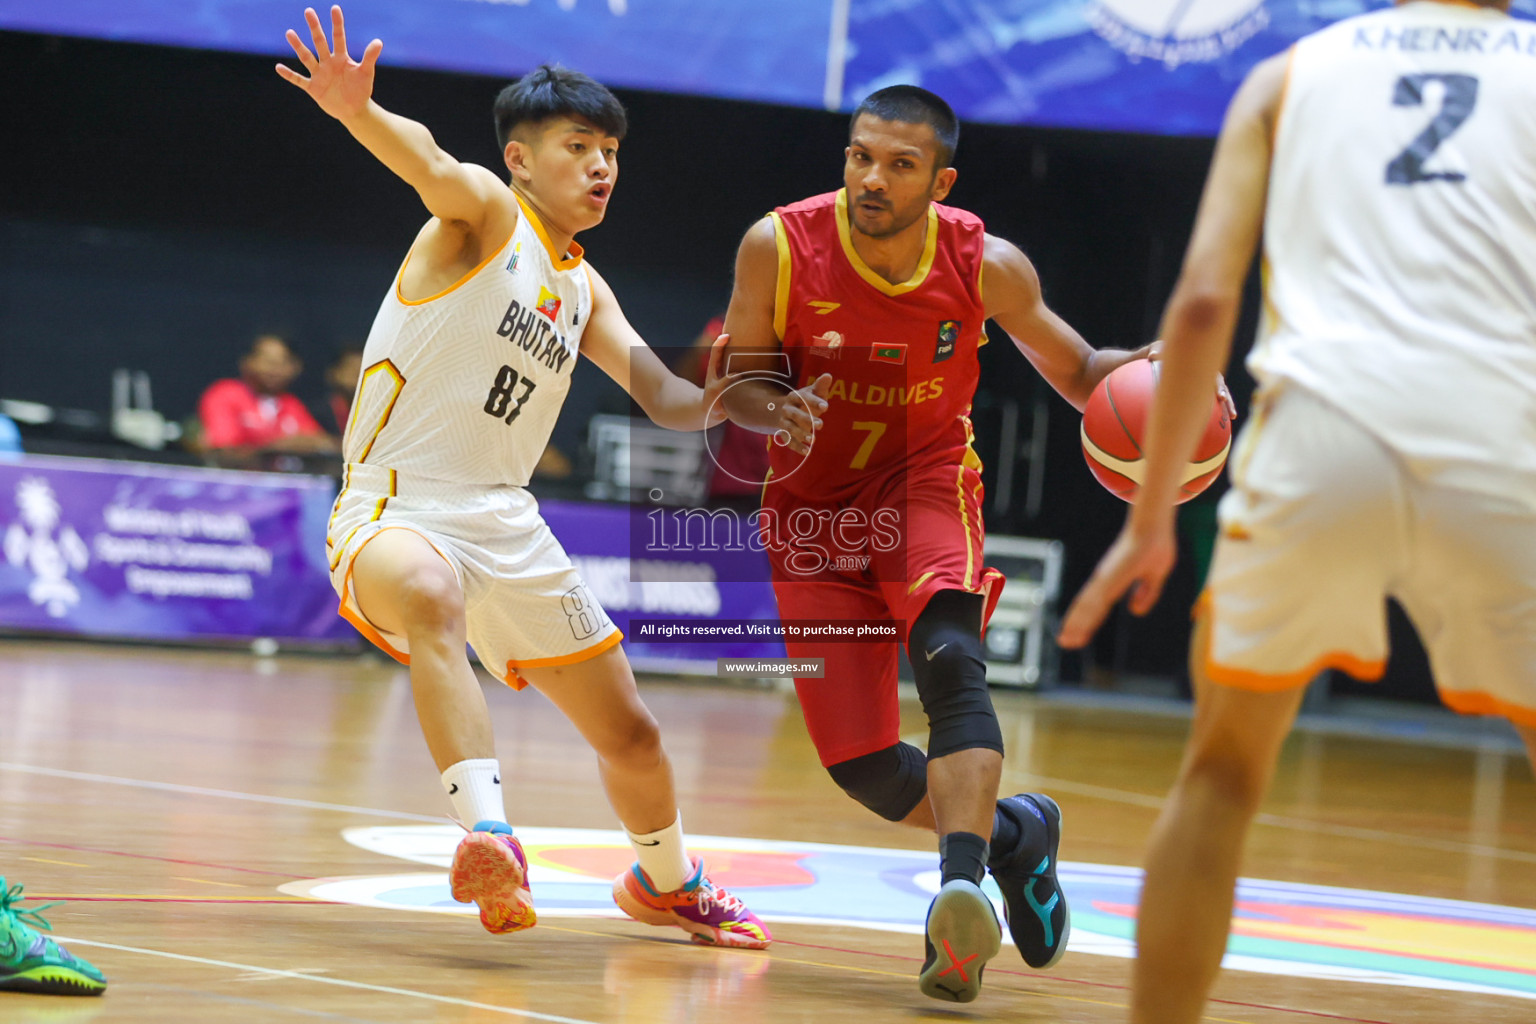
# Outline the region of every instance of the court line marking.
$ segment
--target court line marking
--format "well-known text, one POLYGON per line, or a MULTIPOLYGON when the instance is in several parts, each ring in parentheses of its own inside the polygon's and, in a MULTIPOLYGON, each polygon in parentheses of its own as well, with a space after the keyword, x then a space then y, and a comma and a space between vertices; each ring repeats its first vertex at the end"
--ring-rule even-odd
POLYGON ((553 1024, 599 1024, 594 1021, 548 1014, 406 989, 309 974, 143 948, 84 939, 56 937, 61 942, 77 946, 88 946, 225 968, 242 970, 276 978, 283 978, 420 999, 443 1004, 466 1007, 525 1019, 549 1022, 553 1024))
MULTIPOLYGON (((1230 1006, 1317 1017, 1345 1022, 1349 1024, 1392 1024, 1385 1021, 1347 1016, 1319 1011, 1211 997, 1208 1002, 1230 1006)), ((995 966, 992 973, 1029 979, 1039 982, 1055 982, 1126 991, 1131 988, 1126 985, 1075 978, 1059 974, 1044 974, 1037 972, 1024 972, 995 966)), ((775 938, 775 943, 843 953, 858 956, 867 956, 905 960, 915 963, 920 962, 918 958, 905 955, 808 943, 775 938)), ((1051 993, 1037 993, 1030 990, 1010 990, 1015 992, 1024 991, 1053 998, 1069 999, 1074 998, 1051 993)), ((1215 1017, 1205 1017, 1210 1020, 1221 1021, 1225 1024, 1242 1024, 1215 1017)), ((1098 1005, 1126 1006, 1122 1004, 1102 1003, 1098 1005)), ((875 971, 882 974, 892 973, 875 971)))
POLYGON ((14 837, 0 836, 0 842, 56 849, 61 849, 160 862, 217 869, 241 873, 259 874, 288 879, 294 878, 292 872, 282 872, 166 857, 69 844, 52 843, 14 837))
MULTIPOLYGON (((1526 863, 1536 864, 1536 853, 1420 836, 1412 834, 1342 825, 1265 813, 1260 813, 1253 819, 1255 824, 1342 838, 1359 839, 1471 856, 1485 856, 1526 863)), ((1116 788, 1076 782, 1020 771, 1019 775, 1038 781, 1042 788, 1133 805, 1160 811, 1166 805, 1166 798, 1116 788)))
POLYGON ((185 794, 206 796, 319 810, 325 810, 362 815, 428 822, 436 824, 450 823, 450 819, 442 815, 431 816, 412 813, 321 802, 300 799, 247 793, 236 791, 128 778, 0 761, 0 771, 10 771, 83 781, 118 785, 185 794))
POLYGON ((352 906, 334 901, 302 897, 272 896, 215 897, 179 896, 148 894, 91 894, 41 893, 34 898, 81 902, 191 903, 198 904, 237 904, 254 903, 295 905, 305 903, 317 906, 352 906))

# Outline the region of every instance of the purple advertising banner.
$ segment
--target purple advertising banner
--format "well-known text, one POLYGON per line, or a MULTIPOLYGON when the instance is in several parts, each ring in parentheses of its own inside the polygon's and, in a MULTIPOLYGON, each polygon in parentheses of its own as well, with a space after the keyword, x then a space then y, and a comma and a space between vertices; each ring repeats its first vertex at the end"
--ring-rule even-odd
POLYGON ((337 615, 324 552, 325 527, 336 487, 328 478, 230 471, 82 459, 27 457, 0 463, 0 520, 4 557, 0 561, 0 626, 3 630, 169 641, 269 639, 327 644, 354 642, 355 634, 337 615))
POLYGON ((631 619, 669 619, 681 621, 738 620, 779 620, 766 555, 746 544, 665 548, 644 543, 658 509, 549 500, 540 502, 540 511, 595 596, 626 635, 625 647, 637 669, 715 674, 717 658, 783 657, 785 651, 780 640, 720 640, 707 643, 640 640, 630 626, 631 619))

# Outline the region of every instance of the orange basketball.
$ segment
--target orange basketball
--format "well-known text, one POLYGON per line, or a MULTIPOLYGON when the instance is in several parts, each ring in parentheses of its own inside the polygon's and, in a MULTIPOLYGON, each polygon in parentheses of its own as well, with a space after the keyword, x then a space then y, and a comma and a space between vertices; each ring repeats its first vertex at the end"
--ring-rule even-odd
MULTIPOLYGON (((1142 445, 1159 371, 1159 364, 1141 358, 1121 365, 1098 383, 1084 411, 1081 429, 1083 452, 1091 470, 1103 487, 1124 500, 1133 501, 1145 474, 1142 445)), ((1207 424, 1196 450, 1181 479, 1181 503, 1201 493, 1216 479, 1226 460, 1231 444, 1231 422, 1223 402, 1213 394, 1213 403, 1207 424)))

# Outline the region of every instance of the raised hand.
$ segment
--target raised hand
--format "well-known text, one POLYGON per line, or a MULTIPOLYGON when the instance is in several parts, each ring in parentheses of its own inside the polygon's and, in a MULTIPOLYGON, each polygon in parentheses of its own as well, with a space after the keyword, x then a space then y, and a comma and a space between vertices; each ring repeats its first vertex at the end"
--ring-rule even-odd
POLYGON ((313 8, 305 8, 305 18, 314 46, 313 52, 304 43, 297 32, 288 29, 286 39, 309 74, 307 78, 283 64, 277 64, 276 70, 280 77, 303 90, 329 115, 343 121, 360 113, 367 107, 372 91, 376 64, 383 45, 379 39, 373 39, 364 50, 361 61, 352 61, 347 52, 343 15, 340 6, 332 6, 331 11, 333 45, 329 46, 318 15, 313 8))

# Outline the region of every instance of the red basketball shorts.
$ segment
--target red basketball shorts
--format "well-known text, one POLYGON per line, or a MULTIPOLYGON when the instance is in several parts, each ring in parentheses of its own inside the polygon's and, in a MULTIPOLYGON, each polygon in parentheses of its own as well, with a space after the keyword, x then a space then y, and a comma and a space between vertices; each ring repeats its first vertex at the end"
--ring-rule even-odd
MULTIPOLYGON (((765 490, 763 528, 780 616, 784 620, 894 621, 904 643, 907 630, 937 591, 958 590, 985 596, 984 626, 1001 594, 1002 574, 983 565, 982 484, 978 473, 966 466, 945 465, 914 469, 873 479, 850 498, 827 502, 804 498, 770 482, 765 490)), ((824 679, 795 679, 808 730, 824 765, 831 765, 894 745, 900 739, 896 644, 785 639, 790 658, 824 658, 824 679)))

